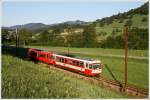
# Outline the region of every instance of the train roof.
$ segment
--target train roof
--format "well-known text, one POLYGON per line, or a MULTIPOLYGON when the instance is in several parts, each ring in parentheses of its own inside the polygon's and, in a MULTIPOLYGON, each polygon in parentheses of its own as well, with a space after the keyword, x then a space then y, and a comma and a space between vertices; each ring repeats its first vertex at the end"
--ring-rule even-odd
POLYGON ((89 58, 82 58, 78 56, 71 54, 61 53, 57 53, 60 55, 61 55, 74 58, 85 60, 90 61, 95 61, 95 59, 89 58))
POLYGON ((35 51, 33 50, 40 51, 44 51, 40 49, 30 48, 28 49, 35 51))

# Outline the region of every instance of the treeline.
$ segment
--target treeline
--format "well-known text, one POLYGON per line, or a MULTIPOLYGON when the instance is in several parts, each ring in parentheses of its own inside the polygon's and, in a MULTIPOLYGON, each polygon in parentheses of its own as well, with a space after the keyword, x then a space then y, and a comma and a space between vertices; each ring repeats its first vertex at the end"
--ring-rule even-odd
POLYGON ((39 45, 43 45, 58 46, 64 46, 68 47, 66 46, 73 47, 96 47, 97 45, 96 35, 95 28, 91 26, 84 26, 83 28, 83 32, 79 32, 77 33, 75 32, 75 28, 71 27, 66 28, 66 33, 68 34, 60 34, 61 31, 59 29, 55 29, 51 32, 48 32, 48 30, 43 31, 40 35, 38 39, 36 40, 35 44, 39 45))
MULTIPOLYGON (((96 37, 100 34, 96 34, 95 29, 95 27, 91 26, 84 26, 83 28, 83 32, 75 33, 75 29, 71 27, 66 28, 66 32, 69 33, 64 35, 59 33, 61 33, 61 30, 56 28, 56 29, 50 31, 48 30, 47 29, 38 34, 33 33, 30 31, 26 29, 22 29, 17 32, 17 36, 19 37, 19 44, 22 45, 40 45, 55 46, 74 47, 92 47, 109 48, 113 48, 120 49, 124 48, 124 35, 122 34, 117 34, 118 31, 116 29, 115 31, 113 30, 111 35, 110 35, 105 39, 99 42, 96 37)), ((148 29, 134 28, 129 28, 128 45, 130 50, 131 49, 148 49, 148 29)), ((15 44, 16 34, 13 33, 13 34, 4 29, 2 31, 2 43, 5 44, 15 44)))
MULTIPOLYGON (((17 32, 17 35, 19 39, 19 45, 41 45, 58 46, 62 46, 79 47, 95 47, 97 46, 97 42, 96 37, 97 36, 95 31, 95 27, 87 25, 83 26, 82 25, 83 31, 84 32, 80 32, 76 33, 75 30, 77 30, 73 27, 70 27, 66 28, 66 33, 69 33, 64 35, 60 33, 63 31, 59 28, 53 28, 53 30, 49 31, 51 30, 46 29, 39 33, 36 33, 36 34, 26 29, 22 29, 17 32)), ((13 31, 11 30, 2 29, 2 43, 5 44, 15 44, 16 36, 15 32, 7 32, 9 31, 13 31)))
MULTIPOLYGON (((141 50, 145 49, 148 49, 148 36, 149 38, 148 33, 148 29, 143 29, 135 28, 131 28, 133 29, 129 29, 128 40, 128 45, 129 49, 143 49, 141 50)), ((107 39, 102 41, 100 45, 100 47, 105 48, 124 48, 124 42, 125 44, 124 40, 125 36, 121 34, 119 35, 114 36, 116 35, 114 35, 108 36, 107 39)))

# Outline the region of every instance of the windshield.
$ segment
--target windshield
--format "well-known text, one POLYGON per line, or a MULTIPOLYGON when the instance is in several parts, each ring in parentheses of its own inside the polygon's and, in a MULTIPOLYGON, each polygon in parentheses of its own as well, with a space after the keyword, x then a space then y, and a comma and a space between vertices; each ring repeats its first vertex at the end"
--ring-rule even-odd
POLYGON ((93 69, 95 69, 100 68, 100 64, 93 64, 93 69))

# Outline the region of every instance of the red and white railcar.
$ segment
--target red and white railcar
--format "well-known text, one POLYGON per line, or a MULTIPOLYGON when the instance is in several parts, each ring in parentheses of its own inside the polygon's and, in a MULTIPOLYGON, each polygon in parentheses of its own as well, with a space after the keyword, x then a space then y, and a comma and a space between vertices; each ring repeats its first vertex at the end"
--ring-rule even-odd
POLYGON ((89 76, 94 76, 99 75, 102 71, 101 65, 101 61, 98 60, 84 59, 79 58, 71 57, 65 55, 57 54, 53 52, 49 52, 36 49, 29 49, 28 52, 28 56, 32 59, 36 61, 41 61, 45 63, 60 66, 58 67, 63 68, 78 72, 82 73, 89 76))

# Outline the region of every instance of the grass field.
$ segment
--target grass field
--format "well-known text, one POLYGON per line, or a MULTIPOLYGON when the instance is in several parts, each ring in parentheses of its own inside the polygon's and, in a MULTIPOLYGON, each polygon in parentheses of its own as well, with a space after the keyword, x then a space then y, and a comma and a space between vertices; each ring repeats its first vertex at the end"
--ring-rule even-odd
MULTIPOLYGON (((93 48, 70 48, 69 50, 70 52, 82 57, 88 57, 95 58, 100 60, 104 63, 108 65, 109 68, 116 78, 118 80, 121 82, 124 82, 124 57, 121 56, 124 56, 124 50, 120 49, 111 49, 93 48), (114 55, 116 56, 111 56, 114 55)), ((148 88, 148 51, 146 50, 129 50, 128 70, 128 84, 129 84, 144 88, 148 88), (139 59, 140 58, 142 59, 139 59)), ((31 46, 34 48, 38 48, 45 49, 49 51, 66 52, 67 52, 68 49, 64 47, 49 47, 35 46, 31 46)), ((112 76, 108 70, 108 68, 104 67, 103 69, 103 73, 105 77, 109 79, 113 79, 112 76)))
POLYGON ((97 85, 91 83, 84 80, 78 79, 65 73, 63 73, 59 71, 46 68, 41 65, 35 64, 34 63, 30 61, 26 61, 12 56, 6 55, 2 55, 2 86, 2 90, 1 92, 2 98, 133 98, 126 95, 108 90, 97 85))
MULTIPOLYGON (((119 56, 124 56, 124 49, 111 49, 97 48, 70 48, 69 47, 70 53, 81 53, 94 55, 105 56, 103 55, 108 56, 114 55, 119 56)), ((148 59, 148 50, 129 50, 129 56, 140 57, 144 57, 148 59)), ((43 46, 45 47, 41 46, 30 46, 28 47, 39 48, 52 51, 63 52, 67 52, 68 50, 68 48, 66 47, 57 47, 43 46)))

